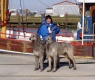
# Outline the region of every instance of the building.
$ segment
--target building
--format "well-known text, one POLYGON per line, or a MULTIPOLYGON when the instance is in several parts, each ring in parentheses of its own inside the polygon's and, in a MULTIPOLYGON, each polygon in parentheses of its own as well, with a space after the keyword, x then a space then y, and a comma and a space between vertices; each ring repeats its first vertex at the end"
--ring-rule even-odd
MULTIPOLYGON (((94 35, 95 35, 95 0, 92 1, 92 0, 77 0, 77 3, 79 5, 80 11, 81 12, 81 19, 80 20, 81 27, 84 27, 84 31, 83 32, 85 32, 85 34, 86 36, 84 37, 84 39, 89 39, 89 40, 92 39, 94 41, 95 40, 95 36, 94 35), (85 4, 83 8, 83 3, 85 4), (82 17, 84 17, 84 20, 83 19, 82 17), (84 24, 83 24, 83 21, 84 21, 84 24), (84 26, 82 26, 82 25, 84 25, 84 26), (83 13, 83 12, 85 12, 83 13), (94 38, 94 40, 93 39, 94 38), (84 14, 84 15, 83 15, 84 14), (90 35, 90 36, 89 36, 90 35)), ((77 36, 78 38, 77 38, 79 40, 80 39, 79 36, 82 31, 80 28, 77 32, 77 36), (80 33, 79 32, 80 31, 80 33)), ((84 34, 84 33, 83 34, 84 34)))
POLYGON ((11 16, 16 16, 18 12, 17 9, 10 9, 9 12, 11 12, 11 16))
POLYGON ((22 9, 18 9, 17 12, 21 15, 25 16, 26 14, 26 10, 22 9))
POLYGON ((65 1, 58 3, 54 4, 53 7, 53 15, 58 16, 59 16, 63 15, 63 17, 66 13, 70 15, 79 15, 79 7, 80 6, 76 5, 77 4, 66 0, 65 1))
MULTIPOLYGON (((95 1, 93 0, 85 0, 85 3, 95 3, 95 1)), ((83 3, 83 0, 77 0, 77 3, 83 3)))
POLYGON ((48 15, 53 15, 53 9, 51 8, 46 8, 46 10, 45 14, 48 15))
MULTIPOLYGON (((84 4, 85 2, 85 16, 95 16, 95 1, 89 0, 85 0, 84 4)), ((82 16, 83 8, 83 0, 77 0, 77 3, 79 6, 81 14, 82 16)))
MULTIPOLYGON (((84 4, 85 2, 85 10, 84 8, 85 11, 84 12, 86 17, 91 17, 92 19, 92 23, 95 23, 95 1, 89 0, 85 0, 84 4)), ((78 3, 80 10, 82 16, 83 13, 83 0, 77 0, 77 5, 78 3)))

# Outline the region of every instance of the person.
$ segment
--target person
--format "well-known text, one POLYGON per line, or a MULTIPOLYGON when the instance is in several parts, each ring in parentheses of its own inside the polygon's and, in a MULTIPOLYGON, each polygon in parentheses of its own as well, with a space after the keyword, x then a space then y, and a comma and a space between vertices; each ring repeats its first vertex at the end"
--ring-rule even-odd
POLYGON ((46 37, 50 35, 51 35, 53 40, 56 41, 56 33, 57 35, 60 31, 60 28, 52 21, 52 17, 49 15, 48 14, 45 18, 44 22, 43 23, 40 27, 37 32, 38 36, 42 37, 43 40, 46 40, 46 37))

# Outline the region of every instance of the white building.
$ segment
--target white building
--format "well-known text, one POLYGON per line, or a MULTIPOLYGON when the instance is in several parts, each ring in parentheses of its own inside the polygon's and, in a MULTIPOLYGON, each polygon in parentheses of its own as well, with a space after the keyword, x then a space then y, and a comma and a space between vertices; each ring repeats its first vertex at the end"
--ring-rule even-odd
MULTIPOLYGON (((85 3, 95 3, 95 0, 85 0, 85 3)), ((77 2, 82 3, 83 3, 84 0, 77 0, 77 2)))
POLYGON ((10 8, 9 13, 10 11, 12 16, 16 16, 18 12, 18 10, 16 9, 11 9, 10 8))
POLYGON ((65 15, 66 13, 72 15, 79 15, 79 6, 75 4, 77 3, 70 2, 66 0, 66 1, 61 2, 53 5, 53 15, 57 16, 61 15, 65 15))
POLYGON ((46 10, 45 14, 48 15, 53 15, 53 9, 51 8, 46 8, 46 10))

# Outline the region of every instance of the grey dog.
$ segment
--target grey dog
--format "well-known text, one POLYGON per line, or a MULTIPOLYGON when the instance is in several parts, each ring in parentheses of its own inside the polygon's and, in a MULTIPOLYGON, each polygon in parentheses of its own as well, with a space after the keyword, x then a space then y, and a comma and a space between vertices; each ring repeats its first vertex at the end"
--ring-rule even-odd
POLYGON ((75 71, 76 69, 76 64, 73 54, 73 50, 74 52, 73 46, 69 43, 64 42, 58 43, 60 42, 54 42, 50 36, 49 35, 46 39, 46 43, 47 47, 46 45, 46 51, 47 57, 49 61, 49 67, 48 72, 52 71, 51 70, 51 62, 53 58, 54 63, 53 68, 53 72, 57 71, 56 70, 57 64, 59 64, 59 55, 64 55, 69 61, 69 67, 72 68, 73 66, 75 71))
POLYGON ((28 39, 32 41, 33 47, 33 51, 35 58, 35 70, 38 70, 40 66, 40 70, 43 71, 43 63, 46 57, 45 48, 45 42, 42 41, 38 35, 36 35, 32 34, 30 38, 28 39))

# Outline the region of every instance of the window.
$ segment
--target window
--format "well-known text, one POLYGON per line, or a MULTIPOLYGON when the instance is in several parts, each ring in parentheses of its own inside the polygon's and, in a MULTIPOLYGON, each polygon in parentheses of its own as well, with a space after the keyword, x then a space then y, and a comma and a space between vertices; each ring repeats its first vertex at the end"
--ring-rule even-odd
POLYGON ((58 8, 54 6, 54 9, 56 9, 58 8))

